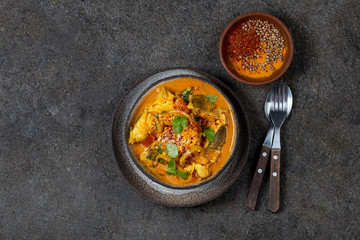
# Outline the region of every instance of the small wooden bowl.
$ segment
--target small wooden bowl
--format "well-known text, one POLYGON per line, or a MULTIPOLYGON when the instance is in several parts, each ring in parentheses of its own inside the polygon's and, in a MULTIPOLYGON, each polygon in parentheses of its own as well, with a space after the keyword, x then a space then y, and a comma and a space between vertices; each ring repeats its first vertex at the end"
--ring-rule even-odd
POLYGON ((221 61, 224 67, 229 74, 238 81, 250 85, 264 85, 273 82, 283 75, 286 71, 290 65, 293 57, 294 50, 294 46, 292 37, 290 32, 286 26, 282 21, 275 17, 269 14, 262 12, 251 12, 242 15, 236 18, 229 23, 224 30, 221 36, 219 44, 219 53, 221 61), (267 21, 271 24, 275 24, 276 28, 280 30, 284 38, 285 42, 285 46, 287 49, 286 53, 283 58, 284 62, 285 62, 280 68, 275 70, 270 76, 262 78, 253 78, 239 74, 236 70, 228 55, 226 48, 227 46, 226 40, 228 35, 238 26, 248 20, 258 20, 267 21))

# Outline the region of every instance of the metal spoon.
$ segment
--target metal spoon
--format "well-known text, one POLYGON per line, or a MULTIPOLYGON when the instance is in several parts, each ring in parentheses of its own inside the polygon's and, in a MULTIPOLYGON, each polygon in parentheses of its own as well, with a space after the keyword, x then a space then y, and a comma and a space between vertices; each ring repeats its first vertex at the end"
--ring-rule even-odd
POLYGON ((269 200, 269 208, 272 212, 276 212, 279 208, 280 204, 280 152, 281 148, 280 143, 280 129, 282 125, 285 120, 289 115, 291 111, 293 103, 293 99, 291 91, 289 87, 284 83, 273 89, 273 93, 271 97, 270 104, 270 118, 274 126, 274 137, 271 152, 270 177, 269 200))
POLYGON ((272 105, 271 99, 274 94, 272 90, 268 95, 264 105, 264 109, 265 115, 270 122, 270 126, 268 131, 264 142, 262 148, 259 158, 255 173, 254 174, 252 182, 246 199, 245 205, 251 209, 255 210, 259 192, 269 157, 270 151, 272 144, 273 139, 274 129, 273 125, 269 118, 270 113, 270 109, 273 108, 272 105))

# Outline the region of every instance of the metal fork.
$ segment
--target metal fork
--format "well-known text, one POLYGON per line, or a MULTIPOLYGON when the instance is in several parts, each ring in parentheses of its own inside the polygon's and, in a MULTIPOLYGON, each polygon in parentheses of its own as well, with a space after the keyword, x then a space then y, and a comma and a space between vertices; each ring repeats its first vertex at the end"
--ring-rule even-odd
POLYGON ((274 126, 274 137, 271 152, 270 175, 269 203, 269 209, 273 212, 278 211, 280 204, 280 152, 281 148, 280 141, 280 129, 283 123, 287 117, 290 113, 293 103, 293 99, 291 91, 289 87, 284 83, 282 83, 275 89, 271 99, 270 118, 274 126))

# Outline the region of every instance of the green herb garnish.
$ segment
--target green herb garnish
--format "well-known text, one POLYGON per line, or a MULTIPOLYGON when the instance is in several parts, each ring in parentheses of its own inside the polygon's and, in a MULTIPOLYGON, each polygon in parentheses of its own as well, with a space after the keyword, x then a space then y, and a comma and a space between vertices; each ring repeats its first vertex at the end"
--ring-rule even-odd
POLYGON ((179 178, 183 178, 181 179, 186 180, 189 175, 189 172, 185 172, 185 173, 180 171, 176 169, 177 174, 181 177, 179 178))
POLYGON ((209 101, 213 104, 217 101, 217 96, 206 95, 206 98, 210 100, 209 101))
POLYGON ((161 147, 160 146, 157 150, 158 153, 161 154, 163 152, 161 147))
POLYGON ((215 131, 211 128, 206 128, 208 129, 204 129, 203 133, 210 142, 213 142, 214 140, 215 135, 215 131))
POLYGON ((175 159, 172 159, 168 164, 168 168, 167 172, 169 175, 174 174, 176 174, 175 169, 176 171, 176 164, 175 159))
POLYGON ((189 173, 190 172, 185 172, 185 173, 180 171, 176 169, 176 164, 175 159, 173 159, 169 162, 168 167, 168 171, 167 169, 166 174, 171 175, 176 175, 176 174, 181 178, 184 180, 188 177, 189 173))
POLYGON ((172 158, 176 158, 178 155, 178 150, 176 145, 172 143, 167 143, 167 147, 168 155, 172 158))
POLYGON ((193 92, 193 88, 191 87, 189 87, 185 89, 181 92, 183 100, 187 103, 189 103, 189 100, 190 94, 191 96, 193 92))
POLYGON ((181 115, 176 115, 174 118, 174 119, 172 123, 172 127, 173 131, 177 134, 181 134, 183 131, 183 127, 184 129, 187 125, 187 121, 188 121, 186 117, 181 115))

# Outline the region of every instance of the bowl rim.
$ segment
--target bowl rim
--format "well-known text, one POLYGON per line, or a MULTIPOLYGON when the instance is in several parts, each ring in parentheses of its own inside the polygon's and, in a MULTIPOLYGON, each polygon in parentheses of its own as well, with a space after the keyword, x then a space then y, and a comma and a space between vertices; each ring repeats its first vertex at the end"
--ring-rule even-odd
POLYGON ((281 20, 274 16, 270 14, 263 12, 248 12, 237 17, 227 24, 222 33, 219 42, 219 54, 221 62, 226 71, 236 80, 245 84, 250 85, 256 85, 254 86, 264 85, 275 81, 281 77, 287 70, 291 64, 293 58, 294 52, 294 46, 293 39, 291 33, 285 24, 281 20), (270 19, 278 24, 284 31, 286 36, 284 36, 288 39, 289 49, 289 56, 285 65, 277 74, 270 78, 264 81, 256 82, 252 82, 242 78, 234 73, 229 67, 225 60, 226 56, 223 50, 223 46, 225 41, 225 37, 227 36, 228 32, 233 26, 237 24, 242 20, 250 17, 254 18, 258 17, 262 17, 270 19))
POLYGON ((201 71, 189 68, 168 68, 157 73, 139 82, 120 99, 120 102, 114 113, 112 129, 112 142, 114 157, 114 164, 118 166, 121 174, 131 187, 143 197, 152 202, 166 206, 177 207, 189 207, 203 204, 216 198, 228 189, 240 175, 247 161, 249 152, 251 135, 248 118, 243 106, 243 104, 228 86, 217 78, 201 71), (143 89, 148 88, 150 84, 161 79, 179 75, 184 76, 190 76, 209 78, 211 82, 223 90, 223 94, 234 101, 235 109, 238 115, 238 127, 237 129, 240 133, 239 141, 233 151, 233 161, 228 161, 228 165, 223 167, 223 171, 218 177, 214 178, 202 185, 195 185, 196 187, 188 189, 176 189, 165 186, 154 181, 146 176, 136 165, 132 158, 132 154, 127 149, 128 144, 127 140, 129 116, 133 109, 134 103, 143 89))

